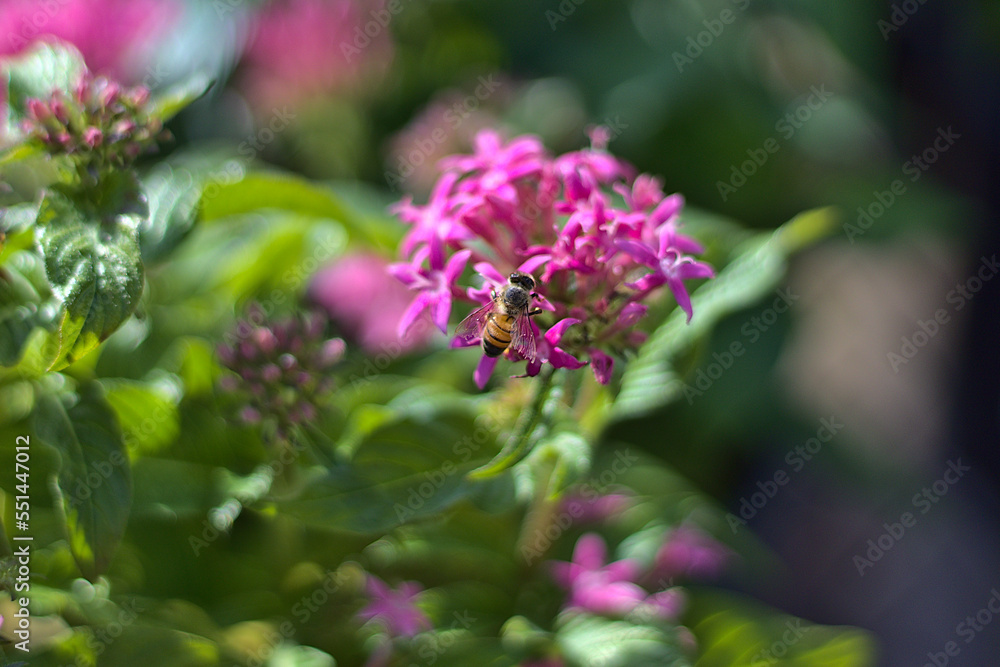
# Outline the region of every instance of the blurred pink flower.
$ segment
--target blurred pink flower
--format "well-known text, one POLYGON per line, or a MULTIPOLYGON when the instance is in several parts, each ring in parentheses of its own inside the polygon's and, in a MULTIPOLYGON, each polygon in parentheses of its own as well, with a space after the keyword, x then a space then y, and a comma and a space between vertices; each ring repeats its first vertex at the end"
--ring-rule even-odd
POLYGON ((357 613, 358 617, 366 621, 373 619, 382 624, 387 634, 391 637, 405 636, 412 637, 422 631, 431 629, 432 625, 429 618, 416 606, 415 599, 423 590, 421 586, 415 582, 402 582, 397 589, 391 589, 382 579, 370 574, 367 577, 366 590, 371 602, 357 613))
POLYGON ((391 58, 393 49, 388 22, 393 16, 380 4, 358 0, 276 0, 265 7, 256 18, 256 30, 243 59, 243 86, 255 107, 266 111, 287 105, 298 106, 308 99, 347 89, 385 68, 391 58))
POLYGON ((572 562, 552 562, 552 573, 555 581, 569 591, 568 607, 599 614, 624 615, 630 612, 647 598, 646 591, 634 582, 639 573, 639 566, 635 561, 623 560, 605 564, 607 548, 603 539, 593 532, 580 537, 575 547, 572 562))
POLYGON ((628 495, 619 493, 597 496, 592 493, 576 493, 568 495, 562 500, 561 507, 564 512, 568 512, 577 523, 595 523, 616 517, 632 505, 632 498, 628 495))
POLYGON ((183 5, 176 0, 59 0, 55 2, 40 2, 36 0, 4 0, 0 5, 0 55, 20 53, 40 37, 51 36, 74 44, 83 56, 89 68, 96 73, 110 75, 129 84, 141 81, 148 75, 147 68, 152 47, 175 26, 183 5))
POLYGON ((313 278, 309 290, 310 299, 322 307, 349 338, 353 339, 369 354, 383 353, 393 355, 425 345, 432 332, 429 320, 421 319, 421 326, 410 327, 404 336, 397 335, 397 328, 402 316, 412 301, 412 292, 387 273, 389 262, 375 254, 352 254, 343 256, 327 267, 318 271, 313 278))
POLYGON ((730 550, 705 533, 693 526, 684 524, 675 528, 666 536, 665 541, 656 554, 654 570, 656 576, 667 579, 679 576, 702 578, 710 578, 720 575, 731 555, 730 550))
POLYGON ((510 84, 501 87, 497 94, 482 102, 474 96, 477 104, 473 109, 467 104, 468 94, 451 89, 438 95, 406 126, 389 140, 387 169, 384 175, 388 185, 395 190, 402 184, 409 191, 424 194, 430 191, 438 177, 437 163, 445 156, 470 150, 473 146, 474 137, 480 131, 497 124, 497 114, 489 109, 502 106, 508 101, 503 93, 509 88, 510 84))

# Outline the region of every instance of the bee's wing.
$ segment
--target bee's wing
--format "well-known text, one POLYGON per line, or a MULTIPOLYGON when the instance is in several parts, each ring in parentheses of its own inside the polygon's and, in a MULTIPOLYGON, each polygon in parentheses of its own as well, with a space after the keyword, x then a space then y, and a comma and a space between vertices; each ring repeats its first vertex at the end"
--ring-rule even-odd
POLYGON ((523 357, 529 361, 533 361, 536 355, 536 346, 534 333, 532 329, 530 319, 527 314, 526 310, 516 317, 512 333, 511 342, 510 347, 520 353, 523 357))
POLYGON ((456 330, 456 335, 467 342, 480 337, 488 317, 494 306, 493 302, 488 302, 471 313, 459 324, 456 330))

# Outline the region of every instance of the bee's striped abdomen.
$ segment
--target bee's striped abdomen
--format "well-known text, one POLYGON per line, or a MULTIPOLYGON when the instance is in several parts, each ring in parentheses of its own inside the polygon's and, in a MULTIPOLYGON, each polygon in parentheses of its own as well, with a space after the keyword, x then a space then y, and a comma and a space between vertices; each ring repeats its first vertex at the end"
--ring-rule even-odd
POLYGON ((491 313, 484 328, 482 338, 482 344, 485 354, 490 357, 498 357, 510 344, 515 318, 504 314, 491 313))

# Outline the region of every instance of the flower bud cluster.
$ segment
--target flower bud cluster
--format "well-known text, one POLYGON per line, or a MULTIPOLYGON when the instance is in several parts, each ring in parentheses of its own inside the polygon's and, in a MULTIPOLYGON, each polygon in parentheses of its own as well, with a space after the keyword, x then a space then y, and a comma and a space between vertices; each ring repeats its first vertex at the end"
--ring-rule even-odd
POLYGON ((223 365, 231 372, 222 378, 219 386, 241 403, 239 418, 245 424, 262 424, 275 429, 279 439, 287 438, 293 427, 316 419, 326 399, 335 386, 330 370, 345 354, 345 344, 341 338, 324 338, 324 318, 315 313, 294 315, 273 323, 267 323, 260 308, 255 306, 250 309, 248 319, 238 322, 233 343, 219 346, 218 355, 223 365))
POLYGON ((75 157, 86 168, 120 169, 128 166, 164 136, 162 121, 148 113, 149 90, 144 87, 124 87, 104 77, 85 73, 70 94, 57 90, 46 100, 31 98, 26 101, 26 115, 22 129, 31 137, 41 142, 49 153, 56 155, 69 155, 75 157))

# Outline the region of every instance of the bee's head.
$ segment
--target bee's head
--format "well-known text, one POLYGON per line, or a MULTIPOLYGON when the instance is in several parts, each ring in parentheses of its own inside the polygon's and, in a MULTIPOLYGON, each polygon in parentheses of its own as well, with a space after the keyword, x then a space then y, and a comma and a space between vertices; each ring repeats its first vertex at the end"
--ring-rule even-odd
POLYGON ((509 277, 509 282, 520 287, 529 292, 535 288, 535 281, 530 275, 520 272, 512 272, 509 277))

